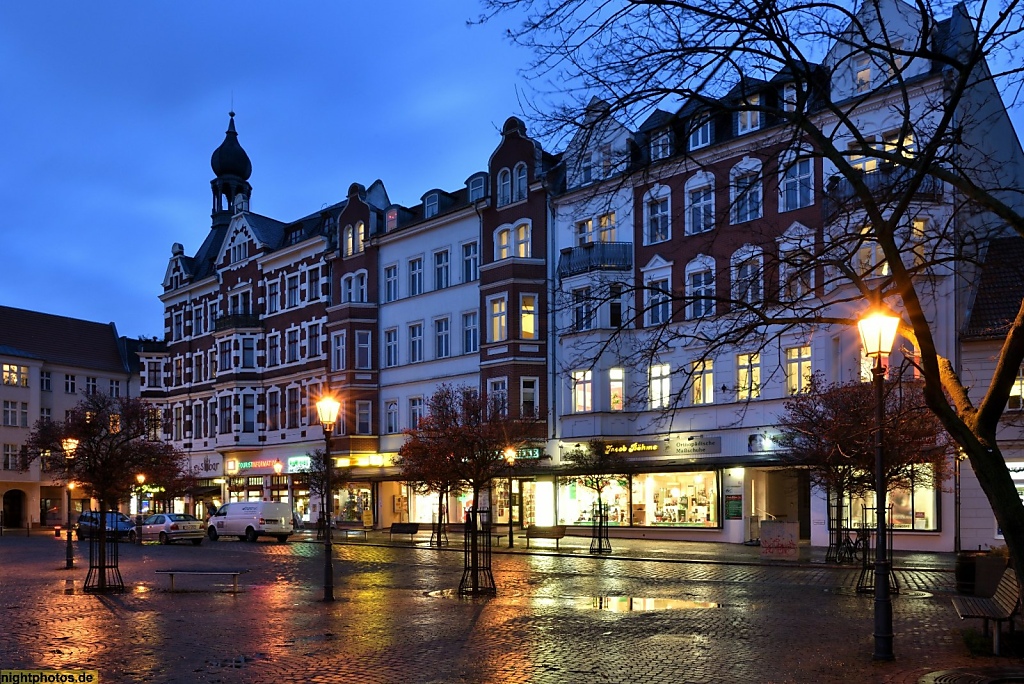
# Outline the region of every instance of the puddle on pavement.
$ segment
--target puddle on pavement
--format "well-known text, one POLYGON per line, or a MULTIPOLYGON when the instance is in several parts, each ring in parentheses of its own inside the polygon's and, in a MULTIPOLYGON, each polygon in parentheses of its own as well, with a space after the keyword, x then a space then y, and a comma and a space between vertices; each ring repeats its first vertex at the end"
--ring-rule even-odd
MULTIPOLYGON (((620 613, 633 612, 647 612, 681 610, 694 610, 724 608, 725 604, 713 602, 671 598, 649 598, 625 596, 611 596, 595 597, 589 596, 567 597, 551 597, 535 596, 530 598, 534 603, 551 605, 558 604, 568 605, 578 610, 594 610, 620 613)), ((427 592, 426 596, 434 598, 459 598, 457 591, 451 589, 427 592)), ((499 596, 506 597, 509 595, 499 592, 499 596)))

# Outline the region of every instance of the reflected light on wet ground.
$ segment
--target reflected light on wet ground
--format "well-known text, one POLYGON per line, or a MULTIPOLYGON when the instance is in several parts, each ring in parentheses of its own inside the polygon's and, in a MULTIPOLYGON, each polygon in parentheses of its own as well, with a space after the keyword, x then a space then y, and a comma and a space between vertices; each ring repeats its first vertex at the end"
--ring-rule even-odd
POLYGON ((582 597, 577 599, 575 604, 577 608, 614 612, 644 612, 720 608, 722 604, 713 602, 666 598, 646 598, 623 596, 607 596, 605 597, 582 597))

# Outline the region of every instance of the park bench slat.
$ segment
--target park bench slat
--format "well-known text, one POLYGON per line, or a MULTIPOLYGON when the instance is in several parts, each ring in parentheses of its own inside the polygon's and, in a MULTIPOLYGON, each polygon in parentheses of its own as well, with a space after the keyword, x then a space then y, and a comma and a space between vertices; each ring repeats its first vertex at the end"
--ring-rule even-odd
POLYGON ((992 597, 972 597, 958 596, 952 598, 953 607, 961 619, 970 619, 975 618, 984 620, 984 633, 988 635, 990 619, 995 622, 995 629, 993 635, 993 653, 999 656, 1000 648, 1001 622, 1009 621, 1012 629, 1014 616, 1018 613, 1020 605, 1020 590, 1013 569, 1007 568, 1004 572, 995 593, 992 597))

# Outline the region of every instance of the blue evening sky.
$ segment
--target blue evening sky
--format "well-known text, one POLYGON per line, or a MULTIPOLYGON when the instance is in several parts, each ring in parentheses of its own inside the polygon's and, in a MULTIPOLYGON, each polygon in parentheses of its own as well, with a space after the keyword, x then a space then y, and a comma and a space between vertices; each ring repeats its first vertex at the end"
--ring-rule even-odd
POLYGON ((532 55, 510 45, 503 35, 511 18, 482 26, 466 26, 482 12, 477 0, 272 1, 236 0, 167 2, 44 0, 0 3, 0 206, 3 210, 0 304, 116 324, 120 335, 163 336, 161 283, 174 241, 193 254, 210 228, 210 154, 222 142, 232 106, 241 143, 253 162, 251 210, 287 222, 344 199, 349 184, 383 180, 393 202, 413 205, 430 188, 458 189, 473 172, 484 169, 505 118, 522 114, 520 70, 532 55))

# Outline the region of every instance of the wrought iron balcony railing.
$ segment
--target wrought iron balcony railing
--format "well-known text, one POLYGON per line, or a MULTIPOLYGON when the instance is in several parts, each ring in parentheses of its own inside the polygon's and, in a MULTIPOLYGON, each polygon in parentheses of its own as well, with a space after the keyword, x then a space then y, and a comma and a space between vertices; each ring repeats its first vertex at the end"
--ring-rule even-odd
POLYGON ((633 242, 589 242, 582 245, 562 249, 558 265, 558 275, 563 278, 583 273, 599 270, 629 271, 633 268, 632 256, 633 242))
MULTIPOLYGON (((912 172, 904 167, 891 167, 881 166, 875 170, 864 174, 863 179, 866 186, 879 203, 883 204, 899 197, 907 191, 912 172)), ((860 207, 861 202, 849 180, 845 178, 835 178, 826 184, 824 208, 826 222, 830 222, 836 219, 840 214, 853 211, 860 207)), ((916 201, 941 201, 943 185, 940 180, 932 176, 925 176, 913 195, 916 201)))
POLYGON ((215 331, 218 332, 231 329, 244 328, 263 329, 263 325, 259 316, 252 314, 229 314, 218 317, 215 321, 215 331))

